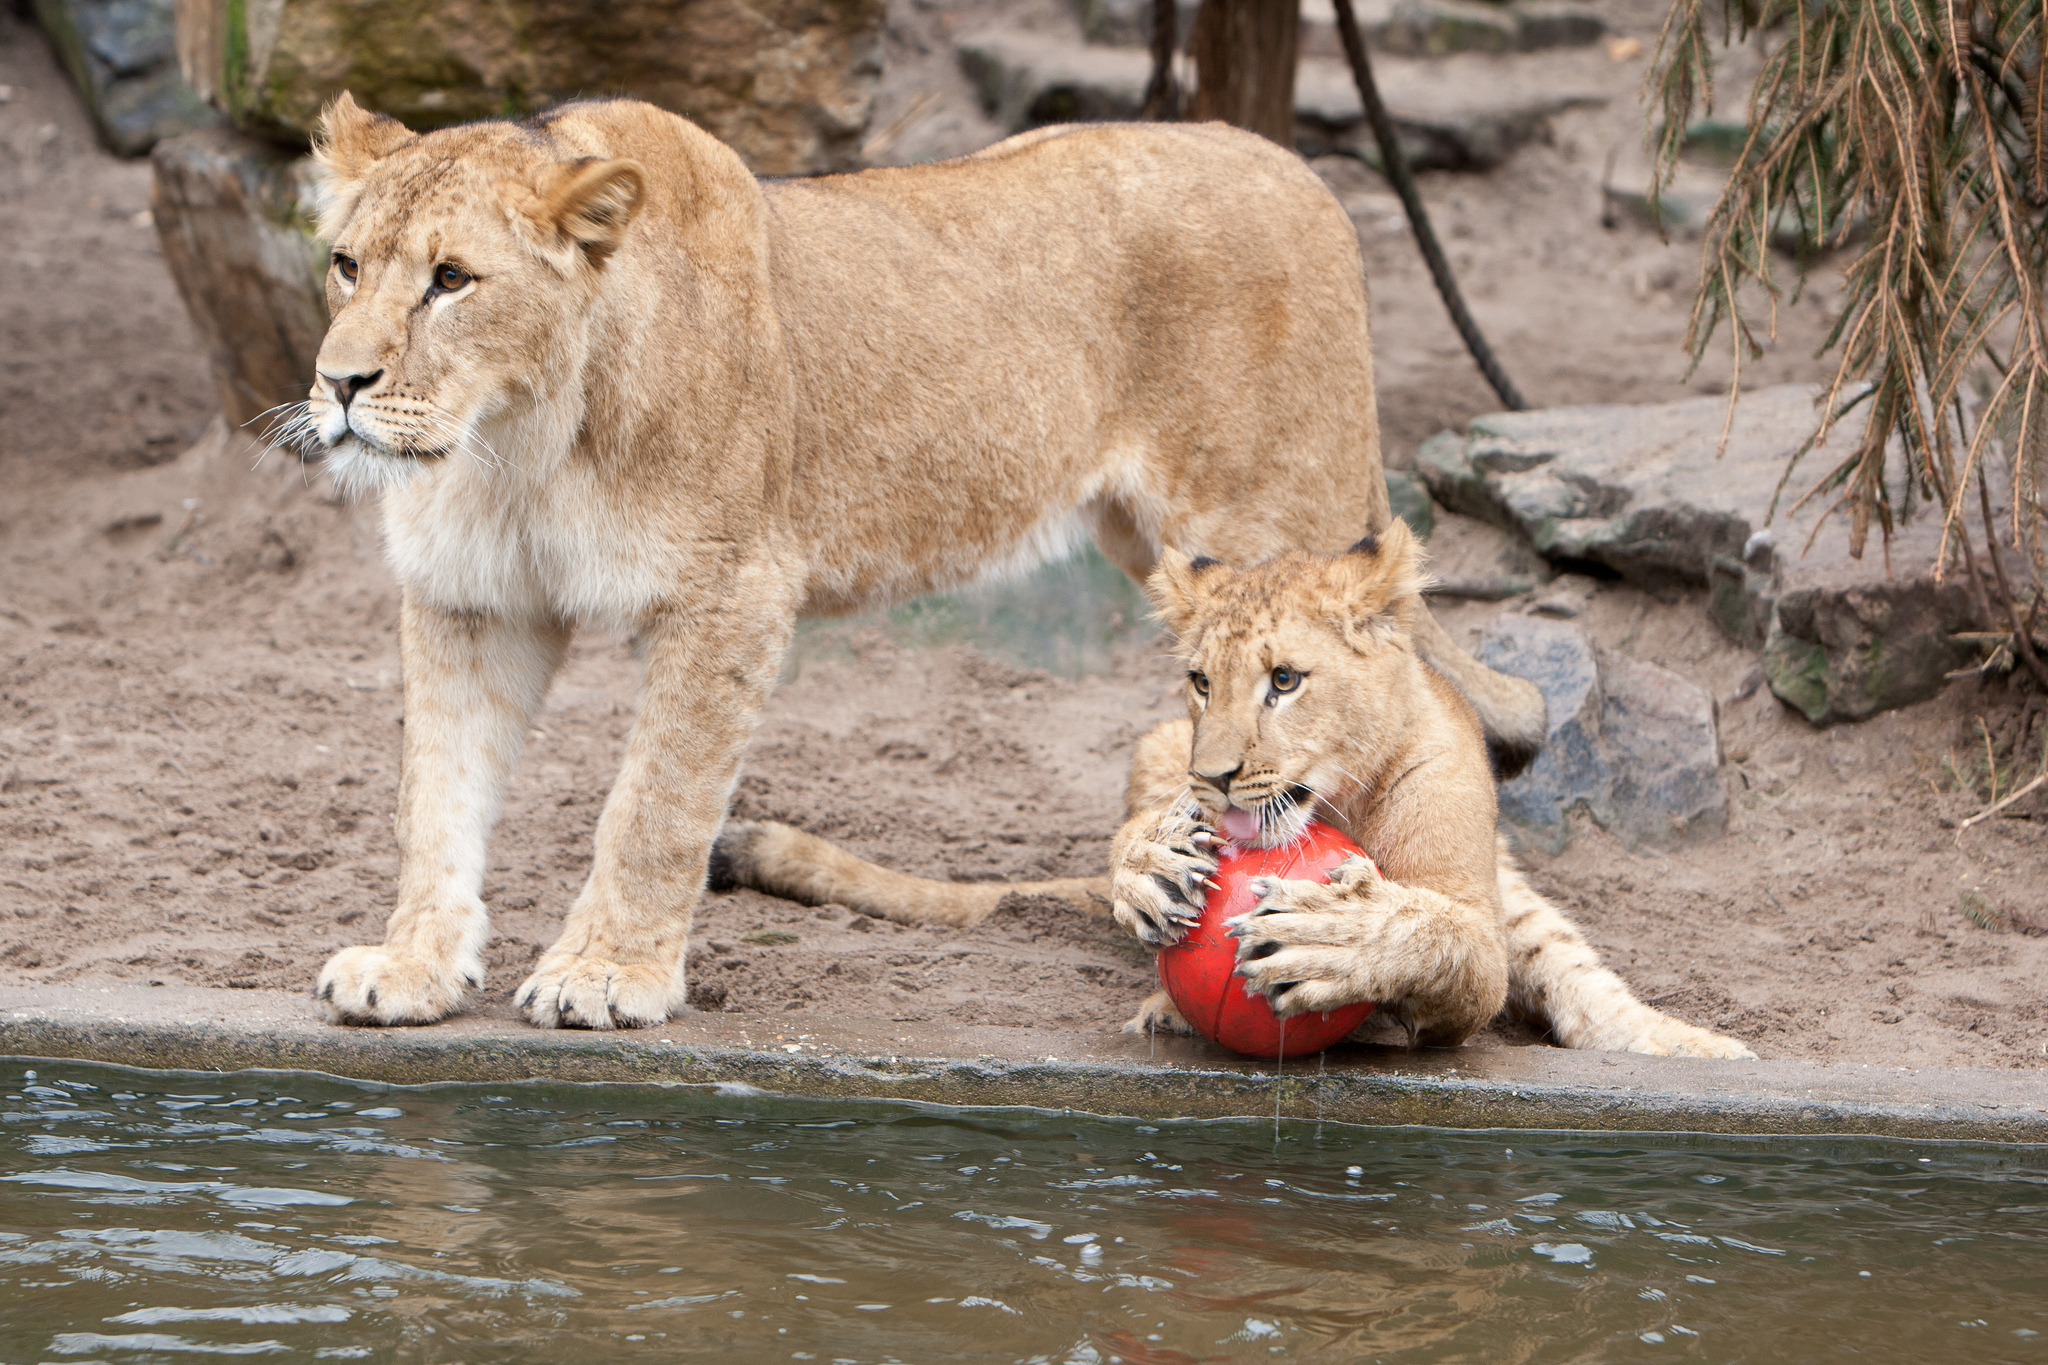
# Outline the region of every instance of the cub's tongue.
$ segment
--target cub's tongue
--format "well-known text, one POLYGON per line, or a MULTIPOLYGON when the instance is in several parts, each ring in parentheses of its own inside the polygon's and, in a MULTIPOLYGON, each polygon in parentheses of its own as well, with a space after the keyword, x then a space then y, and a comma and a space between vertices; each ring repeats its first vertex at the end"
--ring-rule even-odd
POLYGON ((1236 843, 1245 843, 1255 838, 1259 831, 1260 823, 1256 813, 1233 807, 1223 814, 1217 824, 1227 838, 1236 843))

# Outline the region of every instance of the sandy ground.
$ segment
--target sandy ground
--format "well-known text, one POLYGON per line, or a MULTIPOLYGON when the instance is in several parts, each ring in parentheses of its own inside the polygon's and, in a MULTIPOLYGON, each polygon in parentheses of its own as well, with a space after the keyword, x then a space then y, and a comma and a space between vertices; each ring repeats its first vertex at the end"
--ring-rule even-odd
MULTIPOLYGON (((36 34, 0 15, 0 323, 0 978, 50 983, 304 988, 329 950, 376 937, 395 883, 394 810, 398 741, 396 594, 379 552, 374 510, 339 506, 282 459, 249 473, 246 450, 207 434, 212 385, 145 225, 147 167, 104 156, 36 34)), ((1725 839, 1675 851, 1628 850, 1593 828, 1535 871, 1641 993, 1692 1020, 1739 1034, 1766 1057, 1943 1065, 2048 1066, 2048 1011, 2041 1000, 2048 908, 2039 799, 1959 835, 1953 826, 1984 803, 1951 774, 1981 775, 1972 721, 2008 734, 2019 698, 1965 681, 1932 702, 1858 726, 1816 733, 1756 687, 1756 659, 1719 637, 1696 601, 1565 580, 1602 642, 1691 675, 1719 697, 1733 813, 1725 839)), ((932 875, 1015 880, 1101 869, 1132 739, 1178 705, 1164 660, 1135 646, 1106 674, 1068 681, 961 651, 907 653, 879 639, 792 671, 753 747, 737 811, 793 820, 893 865, 932 875)), ((1543 402, 1666 398, 1719 380, 1682 377, 1688 247, 1598 222, 1597 169, 1613 110, 1486 177, 1428 178, 1478 311, 1528 392, 1543 402)), ((709 898, 691 940, 691 998, 697 1008, 1114 1028, 1150 983, 1149 962, 1104 923, 1027 909, 970 932, 911 930, 745 894, 709 898)), ((507 993, 546 942, 589 866, 591 832, 631 717, 639 669, 619 639, 583 638, 536 727, 494 848, 490 992, 507 993)), ((1326 168, 1366 231, 1391 456, 1491 405, 1456 345, 1405 237, 1375 229, 1386 192, 1348 162, 1326 168)), ((954 10, 903 7, 879 126, 952 77, 933 38, 954 10)), ((1451 517, 1432 543, 1445 574, 1475 573, 1519 555, 1497 532, 1451 517)), ((1744 382, 1809 377, 1825 304, 1788 311, 1780 345, 1744 382)), ((932 137, 977 137, 974 113, 941 100, 932 137)), ((1446 607, 1453 630, 1468 630, 1501 607, 1446 607)))

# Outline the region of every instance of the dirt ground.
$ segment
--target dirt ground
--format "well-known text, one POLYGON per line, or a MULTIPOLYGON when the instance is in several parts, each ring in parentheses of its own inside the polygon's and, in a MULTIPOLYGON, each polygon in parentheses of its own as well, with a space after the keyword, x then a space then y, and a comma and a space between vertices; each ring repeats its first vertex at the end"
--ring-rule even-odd
MULTIPOLYGON (((209 429, 212 387, 145 220, 148 169, 102 154, 37 34, 0 11, 0 586, 0 974, 48 983, 304 987, 333 948, 376 938, 395 885, 394 809, 398 748, 396 593, 379 551, 374 509, 343 507, 278 456, 251 473, 246 449, 209 429)), ((1565 580, 1602 642, 1694 677, 1719 699, 1732 816, 1726 838, 1673 851, 1628 850, 1592 827, 1534 872, 1642 994, 1691 1020, 1745 1037, 1763 1057, 1933 1065, 2048 1066, 2047 950, 2042 801, 2035 797, 1960 835, 1954 826, 1985 803, 1952 776, 1979 773, 1973 718, 1999 723, 2018 703, 2000 687, 1960 681, 1937 700, 1860 725, 1817 733, 1759 688, 1755 657, 1720 638, 1697 601, 1565 580)), ((960 650, 909 653, 874 638, 845 658, 806 663, 779 692, 751 753, 737 811, 792 820, 890 864, 930 875, 1012 880, 1101 870, 1132 739, 1175 707, 1173 672, 1155 652, 1133 647, 1108 674, 1067 681, 960 650)), ((1686 381, 1681 350, 1691 249, 1634 226, 1601 227, 1596 165, 1623 114, 1606 109, 1484 177, 1432 175, 1424 183, 1482 319, 1524 388, 1540 403, 1663 399, 1723 382, 1711 368, 1686 381)), ((968 932, 912 930, 745 893, 708 898, 691 941, 691 1001, 699 1008, 1114 1028, 1150 984, 1150 963, 1107 924, 1031 909, 968 932)), ((537 725, 494 846, 489 990, 508 993, 546 942, 588 868, 592 829, 630 722, 639 669, 620 639, 583 638, 537 725)), ((1323 167, 1362 223, 1371 275, 1390 457, 1492 405, 1450 332, 1406 236, 1382 229, 1389 195, 1359 167, 1323 167)), ((933 87, 939 110, 894 145, 982 136, 937 43, 955 10, 900 1, 879 128, 933 87)), ((1780 343, 1744 383, 1817 376, 1809 352, 1829 319, 1821 293, 1784 315, 1780 343)), ((1432 543, 1444 574, 1473 574, 1521 553, 1491 529, 1450 517, 1432 543)), ((1454 632, 1508 606, 1443 607, 1454 632)), ((1655 11, 1636 6, 1617 21, 1648 39, 1655 11)))

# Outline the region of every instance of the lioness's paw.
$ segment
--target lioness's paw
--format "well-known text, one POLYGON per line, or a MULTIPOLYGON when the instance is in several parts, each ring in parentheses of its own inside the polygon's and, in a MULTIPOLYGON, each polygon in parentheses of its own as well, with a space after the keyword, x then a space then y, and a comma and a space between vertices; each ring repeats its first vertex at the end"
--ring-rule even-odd
POLYGON ((602 1030, 651 1026, 664 1022, 681 996, 680 973, 675 968, 648 964, 622 964, 601 958, 554 951, 544 956, 513 998, 516 1006, 538 1027, 575 1027, 602 1030))
POLYGON ((1192 1035, 1198 1031, 1185 1019, 1166 992, 1156 991, 1144 1001, 1135 1015, 1121 1026, 1121 1032, 1136 1034, 1148 1034, 1158 1031, 1192 1035))
POLYGON ((1162 817, 1149 837, 1130 840, 1119 850, 1112 872, 1110 893, 1113 916, 1121 926, 1148 945, 1160 946, 1177 942, 1198 920, 1216 869, 1215 847, 1219 841, 1197 807, 1187 806, 1162 817))
POLYGON ((358 1025, 412 1025, 432 1023, 460 1009, 467 991, 483 985, 483 969, 479 960, 441 966, 379 946, 355 946, 340 951, 328 960, 317 978, 313 994, 323 1005, 331 1022, 358 1025))

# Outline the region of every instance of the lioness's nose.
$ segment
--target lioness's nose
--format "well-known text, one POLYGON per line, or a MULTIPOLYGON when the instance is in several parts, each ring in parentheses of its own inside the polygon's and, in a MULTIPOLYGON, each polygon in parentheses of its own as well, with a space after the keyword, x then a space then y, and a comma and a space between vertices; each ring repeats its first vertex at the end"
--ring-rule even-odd
POLYGON ((1240 763, 1227 770, 1214 773, 1206 773, 1190 769, 1191 775, 1213 786, 1219 791, 1227 795, 1232 780, 1241 772, 1244 765, 1240 763))
POLYGON ((336 376, 320 372, 320 378, 326 382, 345 409, 357 393, 375 383, 382 375, 382 369, 366 374, 336 376))

